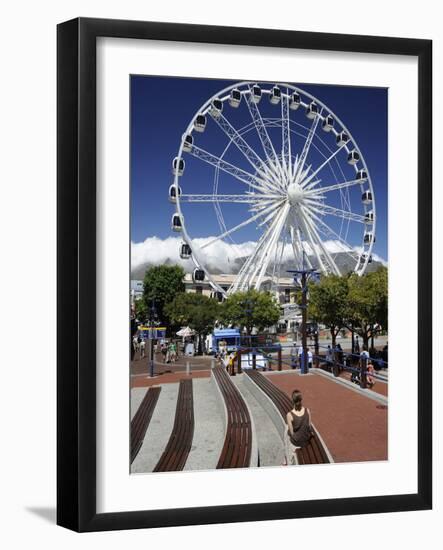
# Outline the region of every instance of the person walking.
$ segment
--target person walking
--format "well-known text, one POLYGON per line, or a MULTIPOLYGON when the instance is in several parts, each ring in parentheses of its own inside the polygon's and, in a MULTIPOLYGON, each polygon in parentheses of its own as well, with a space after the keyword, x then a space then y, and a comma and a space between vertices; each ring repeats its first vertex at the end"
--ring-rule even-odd
POLYGON ((297 449, 305 447, 309 442, 312 436, 311 417, 309 409, 303 406, 303 400, 301 390, 295 389, 292 393, 292 409, 286 414, 286 421, 287 427, 285 431, 285 460, 284 465, 292 465, 296 464, 296 454, 297 449))
POLYGON ((329 367, 332 362, 332 352, 331 345, 328 345, 326 352, 326 362, 329 367))
POLYGON ((309 349, 307 349, 307 354, 308 366, 308 370, 312 368, 313 364, 313 355, 311 350, 309 349))
POLYGON ((141 339, 140 344, 139 342, 140 357, 141 359, 145 357, 145 348, 146 344, 144 339, 141 339))
POLYGON ((177 350, 175 342, 171 341, 170 345, 169 346, 169 358, 171 363, 175 363, 177 358, 177 350))

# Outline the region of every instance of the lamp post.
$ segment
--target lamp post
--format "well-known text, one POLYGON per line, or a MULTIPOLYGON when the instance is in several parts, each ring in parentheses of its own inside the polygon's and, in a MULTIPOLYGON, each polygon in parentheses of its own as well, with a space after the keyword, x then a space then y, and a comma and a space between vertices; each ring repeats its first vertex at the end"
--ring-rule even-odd
POLYGON ((154 325, 156 321, 157 315, 155 305, 155 300, 152 300, 151 305, 149 312, 149 362, 150 378, 154 377, 154 325))
MULTIPOLYGON (((245 307, 245 311, 247 318, 247 324, 246 328, 247 334, 246 345, 247 353, 248 360, 251 352, 253 355, 253 367, 255 370, 255 352, 252 348, 252 334, 251 336, 252 329, 251 325, 252 313, 252 302, 251 298, 249 294, 250 289, 248 284, 247 297, 242 303, 243 307, 245 307)), ((238 373, 242 373, 241 362, 241 341, 240 346, 238 352, 239 359, 238 360, 238 373)))
POLYGON ((293 273, 294 281, 296 288, 301 291, 301 303, 299 307, 302 311, 302 353, 301 357, 302 361, 301 368, 301 374, 308 374, 307 326, 308 289, 308 284, 310 280, 314 281, 318 281, 320 273, 312 268, 308 269, 305 268, 305 253, 303 250, 303 268, 300 270, 288 270, 288 272, 293 273))

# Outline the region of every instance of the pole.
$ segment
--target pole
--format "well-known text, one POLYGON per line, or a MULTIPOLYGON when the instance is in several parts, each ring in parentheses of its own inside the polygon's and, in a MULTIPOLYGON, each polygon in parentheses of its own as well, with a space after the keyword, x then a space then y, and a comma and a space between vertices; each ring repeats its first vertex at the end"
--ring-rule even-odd
POLYGON ((280 348, 279 346, 277 354, 278 360, 278 370, 281 371, 282 369, 282 349, 280 344, 280 348))
POLYGON ((155 301, 152 300, 150 311, 149 322, 149 335, 150 343, 149 347, 150 351, 149 355, 150 375, 151 378, 154 377, 154 325, 156 317, 155 301))
POLYGON ((333 350, 333 365, 332 369, 334 377, 338 377, 339 373, 338 356, 338 352, 336 346, 337 345, 334 345, 333 350))
POLYGON ((154 377, 154 344, 153 331, 152 326, 149 331, 150 338, 149 342, 149 346, 150 354, 149 352, 150 370, 150 378, 154 377))
POLYGON ((319 366, 319 340, 318 329, 316 329, 314 333, 315 345, 315 367, 318 368, 319 366))
POLYGON ((351 324, 351 353, 354 354, 355 352, 355 337, 353 327, 351 324))
POLYGON ((361 357, 361 363, 360 382, 360 386, 362 389, 366 389, 367 387, 366 371, 367 363, 367 358, 368 357, 365 356, 361 357))
POLYGON ((303 272, 301 277, 302 295, 302 302, 301 306, 302 312, 302 351, 303 349, 302 357, 301 374, 307 374, 308 370, 307 342, 307 281, 306 272, 303 272))

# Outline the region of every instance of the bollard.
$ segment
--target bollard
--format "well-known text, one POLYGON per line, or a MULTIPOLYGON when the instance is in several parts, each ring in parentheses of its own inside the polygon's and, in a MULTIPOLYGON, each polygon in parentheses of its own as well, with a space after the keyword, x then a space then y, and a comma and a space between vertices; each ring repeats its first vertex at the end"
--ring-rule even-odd
MULTIPOLYGON (((238 367, 237 370, 238 374, 242 373, 241 358, 241 353, 240 348, 237 352, 238 363, 238 367)), ((233 363, 233 375, 235 375, 235 371, 234 362, 233 363)))
POLYGON ((367 369, 366 371, 367 358, 362 356, 361 360, 361 364, 360 381, 360 386, 363 390, 367 388, 367 382, 366 375, 367 369))
POLYGON ((307 374, 308 372, 308 357, 307 348, 305 348, 300 357, 301 361, 301 374, 307 374))
POLYGON ((151 337, 149 341, 149 364, 150 376, 151 378, 154 377, 154 345, 152 337, 151 337))
POLYGON ((255 347, 252 351, 252 367, 255 371, 256 367, 256 352, 255 347))
POLYGON ((319 344, 318 333, 316 330, 315 337, 315 367, 318 368, 319 368, 320 364, 319 351, 319 344))
POLYGON ((334 349, 333 354, 333 365, 332 370, 334 377, 338 377, 339 373, 339 369, 337 361, 337 353, 334 349))
POLYGON ((211 357, 211 369, 214 369, 215 365, 215 358, 213 357, 211 357))
POLYGON ((186 361, 186 374, 189 375, 190 375, 191 371, 190 366, 190 362, 188 361, 186 361))
POLYGON ((278 349, 278 370, 281 371, 282 369, 282 352, 281 345, 278 349))

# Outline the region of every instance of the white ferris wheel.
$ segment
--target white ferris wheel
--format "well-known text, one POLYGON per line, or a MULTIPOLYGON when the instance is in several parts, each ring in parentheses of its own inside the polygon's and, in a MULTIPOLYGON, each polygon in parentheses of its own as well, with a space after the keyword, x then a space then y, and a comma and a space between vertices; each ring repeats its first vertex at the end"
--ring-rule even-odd
POLYGON ((172 162, 173 182, 169 189, 169 199, 177 206, 172 218, 172 229, 181 233, 183 241, 180 247, 180 258, 193 260, 195 267, 193 274, 194 281, 208 281, 215 290, 223 294, 250 288, 260 289, 265 282, 274 284, 287 273, 282 272, 282 265, 290 265, 291 269, 314 268, 325 274, 331 273, 339 275, 351 271, 362 275, 372 259, 376 222, 375 198, 369 172, 359 147, 341 120, 321 101, 298 87, 284 83, 277 84, 242 82, 225 88, 207 100, 195 113, 183 134, 177 155, 172 162), (233 284, 227 291, 216 283, 206 262, 211 248, 227 241, 233 251, 237 245, 241 259, 233 284), (207 239, 197 238, 203 223, 207 226, 207 239), (210 227, 210 219, 217 225, 210 227))

